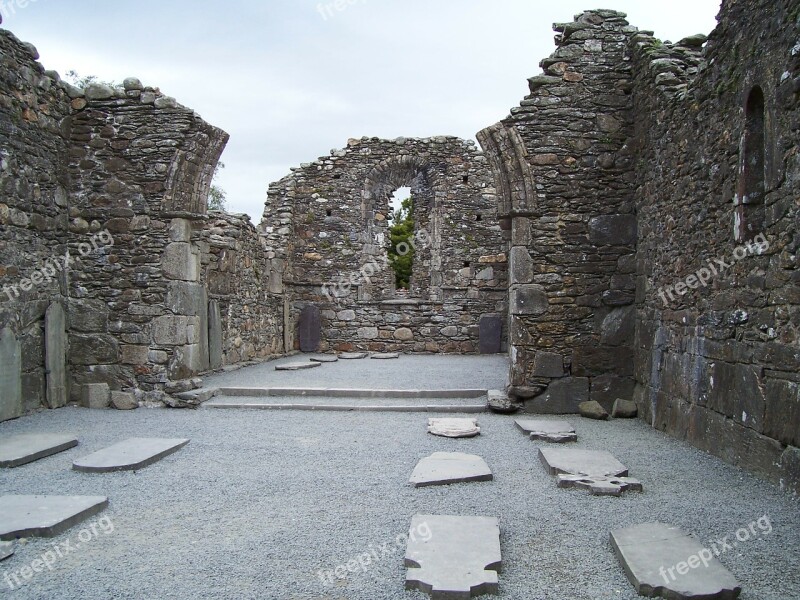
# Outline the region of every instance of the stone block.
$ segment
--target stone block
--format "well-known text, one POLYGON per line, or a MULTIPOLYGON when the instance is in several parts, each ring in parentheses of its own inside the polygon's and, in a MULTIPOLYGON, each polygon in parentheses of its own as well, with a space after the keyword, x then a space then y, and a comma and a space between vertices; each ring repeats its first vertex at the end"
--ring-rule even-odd
POLYGON ((559 488, 582 487, 589 489, 592 495, 603 496, 619 496, 625 491, 642 491, 642 485, 638 480, 628 477, 628 469, 608 452, 576 448, 539 448, 539 458, 550 474, 557 477, 557 484, 559 488))
POLYGON ((222 368, 223 364, 223 346, 222 323, 220 308, 218 300, 210 300, 208 307, 208 328, 209 350, 209 356, 210 368, 214 370, 222 368))
POLYGON ((192 244, 181 242, 173 242, 166 247, 162 259, 162 269, 164 277, 168 279, 174 280, 195 282, 199 280, 200 272, 200 255, 198 250, 192 244))
POLYGON ((66 406, 68 400, 66 359, 67 361, 67 345, 66 316, 61 303, 54 303, 47 310, 45 320, 45 357, 47 396, 47 406, 52 409, 66 406))
POLYGON ((633 376, 634 354, 631 347, 611 347, 598 344, 593 345, 578 345, 573 349, 572 364, 572 373, 579 377, 596 376, 608 373, 624 376, 633 376))
POLYGON ((675 527, 659 523, 646 523, 624 529, 611 531, 612 546, 629 580, 640 596, 653 597, 658 596, 675 600, 701 599, 706 600, 734 600, 743 591, 733 576, 715 557, 711 550, 707 549, 694 538, 675 527))
POLYGON ((589 235, 591 243, 598 245, 631 245, 635 243, 637 239, 637 224, 636 215, 604 215, 591 219, 589 225, 589 235))
POLYGON ((615 401, 619 398, 632 398, 635 386, 635 382, 633 378, 629 377, 621 377, 611 374, 605 374, 591 379, 590 400, 597 402, 607 411, 610 411, 615 401))
POLYGON ((22 416, 24 411, 22 397, 22 367, 21 344, 11 329, 5 327, 0 333, 0 422, 22 416))
POLYGON ((317 352, 319 349, 322 333, 321 315, 319 307, 312 305, 306 305, 301 311, 298 323, 298 338, 301 352, 317 352))
POLYGON ((394 332, 394 336, 396 340, 403 341, 412 341, 414 338, 414 334, 410 329, 406 328, 399 328, 394 332))
POLYGON ((185 345, 188 341, 188 317, 171 315, 164 315, 153 320, 152 327, 152 341, 156 344, 164 346, 172 346, 185 345))
POLYGON ((559 378, 564 377, 565 373, 562 355, 555 353, 537 351, 534 358, 532 374, 537 377, 559 378))
POLYGON ((111 399, 111 391, 108 383, 89 383, 82 386, 82 406, 86 408, 95 409, 104 409, 109 407, 111 399))
POLYGON ((147 467, 176 452, 188 444, 190 440, 186 439, 131 438, 124 441, 89 455, 73 462, 73 470, 89 473, 104 473, 122 471, 137 470, 147 467))
POLYGON ((377 339, 379 336, 379 331, 377 327, 364 327, 357 330, 357 336, 361 339, 377 339))
POLYGON ((546 291, 542 286, 532 284, 530 285, 522 285, 512 288, 510 294, 510 308, 513 315, 541 316, 549 311, 549 303, 546 291))
POLYGON ((7 495, 0 497, 0 540, 8 541, 22 538, 39 537, 49 538, 58 536, 78 524, 104 510, 108 505, 108 497, 56 496, 25 496, 7 495))
POLYGON ((111 406, 118 410, 133 410, 138 408, 139 404, 134 394, 125 392, 111 391, 111 406))
POLYGON ((580 404, 579 407, 579 412, 582 417, 597 420, 608 420, 609 416, 608 412, 596 401, 588 401, 580 404))
POLYGON ((205 298, 206 294, 204 286, 200 283, 181 281, 172 281, 167 286, 166 308, 175 315, 194 316, 200 316, 204 311, 205 298))
POLYGON ((503 321, 501 317, 497 315, 483 315, 479 322, 479 350, 480 354, 496 354, 502 352, 502 341, 503 321))
POLYGON ((0 468, 12 468, 21 466, 64 451, 74 447, 78 445, 78 440, 75 436, 69 435, 41 433, 43 434, 22 434, 4 438, 0 443, 0 468))
POLYGON ((149 346, 137 346, 125 345, 120 347, 121 361, 122 364, 135 365, 143 365, 148 363, 149 353, 149 346))
POLYGON ((771 379, 767 381, 765 397, 767 398, 764 432, 766 436, 773 438, 786 445, 800 447, 800 387, 799 383, 781 380, 771 379))
POLYGON ((112 335, 98 334, 91 335, 77 334, 72 334, 70 337, 69 359, 72 364, 79 365, 93 366, 100 365, 108 365, 118 363, 120 355, 118 341, 112 335))
POLYGON ((170 224, 169 231, 170 240, 173 242, 190 242, 192 234, 192 225, 190 220, 177 218, 172 220, 170 224))
POLYGON ((511 284, 532 284, 534 277, 534 263, 526 247, 517 246, 511 249, 509 257, 510 261, 510 268, 511 284))
POLYGON ((588 400, 589 394, 589 378, 567 377, 552 381, 545 391, 525 403, 524 411, 529 413, 550 414, 579 414, 579 404, 588 400))
POLYGON ((638 408, 635 402, 631 400, 621 399, 622 398, 615 400, 612 410, 612 417, 617 418, 635 418, 638 413, 638 408))
POLYGON ((441 437, 456 438, 465 438, 474 437, 481 434, 477 419, 473 418, 429 418, 428 433, 441 437))
POLYGON ((601 343, 610 346, 633 345, 636 321, 636 308, 633 306, 625 306, 627 307, 613 309, 606 317, 603 322, 601 328, 601 343))
POLYGON ((412 520, 405 560, 405 565, 408 569, 406 577, 406 589, 418 589, 438 599, 453 598, 461 599, 498 592, 498 573, 502 566, 499 523, 496 518, 469 516, 415 515, 412 520))
POLYGON ((98 300, 82 299, 81 300, 71 299, 69 307, 69 314, 70 330, 74 332, 87 333, 106 333, 108 330, 108 307, 106 303, 98 300))
POLYGON ((493 477, 491 470, 481 457, 462 453, 455 453, 437 452, 431 456, 423 459, 417 464, 410 478, 410 482, 414 487, 418 487, 480 481, 491 481, 493 477))
POLYGON ((0 542, 0 562, 14 555, 15 551, 15 542, 0 542))

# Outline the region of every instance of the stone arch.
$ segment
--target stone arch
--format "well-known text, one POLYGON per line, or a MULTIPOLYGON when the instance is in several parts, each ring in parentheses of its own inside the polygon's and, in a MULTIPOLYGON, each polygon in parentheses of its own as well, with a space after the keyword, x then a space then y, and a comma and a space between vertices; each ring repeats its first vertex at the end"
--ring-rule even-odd
MULTIPOLYGON (((387 260, 386 246, 387 242, 389 203, 394 192, 401 187, 410 187, 415 201, 415 264, 411 280, 411 298, 430 300, 441 300, 442 275, 441 271, 440 224, 440 207, 437 201, 441 167, 419 157, 411 155, 400 155, 385 160, 378 164, 367 174, 362 195, 361 212, 365 224, 366 238, 363 248, 362 264, 367 265, 375 261, 382 262, 387 260)), ((382 294, 385 298, 394 296, 393 278, 390 290, 379 290, 368 284, 364 286, 363 293, 366 300, 382 294)))

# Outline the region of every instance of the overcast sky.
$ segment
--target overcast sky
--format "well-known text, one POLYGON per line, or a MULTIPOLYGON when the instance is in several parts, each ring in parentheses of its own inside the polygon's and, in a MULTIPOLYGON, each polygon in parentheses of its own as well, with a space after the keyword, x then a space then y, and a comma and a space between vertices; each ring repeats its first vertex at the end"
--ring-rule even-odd
POLYGON ((288 174, 290 167, 314 160, 344 146, 349 138, 367 135, 387 138, 450 135, 473 139, 477 131, 502 119, 527 93, 527 78, 540 73, 539 61, 554 51, 552 23, 568 21, 585 9, 602 6, 626 12, 630 23, 671 42, 696 33, 709 33, 715 25, 720 0, 672 0, 666 3, 643 0, 441 0, 340 0, 338 11, 333 0, 111 0, 26 0, 3 0, 3 26, 38 48, 44 66, 64 74, 69 70, 119 82, 132 75, 172 96, 232 135, 222 160, 228 165, 218 183, 227 191, 229 211, 250 213, 256 223, 260 221, 268 184, 288 174))

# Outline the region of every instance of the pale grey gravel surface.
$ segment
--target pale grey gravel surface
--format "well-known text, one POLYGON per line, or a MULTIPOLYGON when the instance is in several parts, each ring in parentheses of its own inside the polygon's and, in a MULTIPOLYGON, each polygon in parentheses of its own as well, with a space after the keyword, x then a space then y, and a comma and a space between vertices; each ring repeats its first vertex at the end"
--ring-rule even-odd
MULTIPOLYGON (((794 600, 800 598, 800 503, 775 487, 658 432, 639 421, 593 422, 574 417, 582 447, 609 449, 644 483, 645 493, 598 499, 578 490, 559 490, 537 460, 537 445, 516 429, 510 416, 478 415, 484 433, 476 439, 452 440, 426 435, 427 414, 403 414, 141 409, 131 413, 66 408, 0 424, 0 436, 37 431, 67 432, 79 435, 81 444, 75 449, 18 469, 0 471, 1 493, 109 495, 112 504, 102 515, 111 517, 115 528, 59 560, 51 572, 37 573, 25 588, 10 592, 3 574, 19 571, 49 549, 53 541, 33 540, 19 546, 16 555, 0 564, 0 597, 35 599, 309 599, 388 600, 428 596, 404 590, 403 548, 394 544, 395 536, 407 532, 414 513, 498 516, 501 522, 504 570, 500 577, 500 597, 516 599, 582 600, 637 598, 610 548, 609 529, 655 520, 673 523, 707 541, 723 537, 767 514, 774 529, 721 557, 744 586, 743 600, 794 600), (69 471, 72 460, 130 436, 190 437, 190 445, 155 465, 135 473, 91 475, 69 471), (413 489, 407 481, 418 459, 437 451, 461 451, 483 455, 495 474, 493 482, 413 489), (387 542, 389 552, 381 561, 330 588, 317 577, 318 570, 335 568, 387 542)), ((81 525, 55 541, 77 540, 81 525)))

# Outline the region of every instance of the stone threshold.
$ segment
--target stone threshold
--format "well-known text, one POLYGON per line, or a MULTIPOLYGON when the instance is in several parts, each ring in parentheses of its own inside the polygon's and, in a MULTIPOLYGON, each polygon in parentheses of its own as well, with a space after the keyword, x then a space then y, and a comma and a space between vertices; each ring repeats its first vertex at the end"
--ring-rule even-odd
POLYGON ((389 398, 402 399, 455 399, 478 398, 488 396, 488 390, 482 389, 444 389, 440 390, 388 389, 336 388, 233 388, 219 388, 215 390, 214 396, 251 397, 255 398, 268 397, 317 397, 340 398, 364 398, 385 399, 389 398))
POLYGON ((277 410, 316 411, 343 412, 390 412, 409 413, 413 412, 459 414, 472 414, 483 413, 488 410, 486 404, 444 405, 365 405, 353 403, 349 404, 279 403, 260 401, 253 399, 253 401, 239 402, 212 401, 204 404, 204 408, 217 409, 244 409, 277 410))

